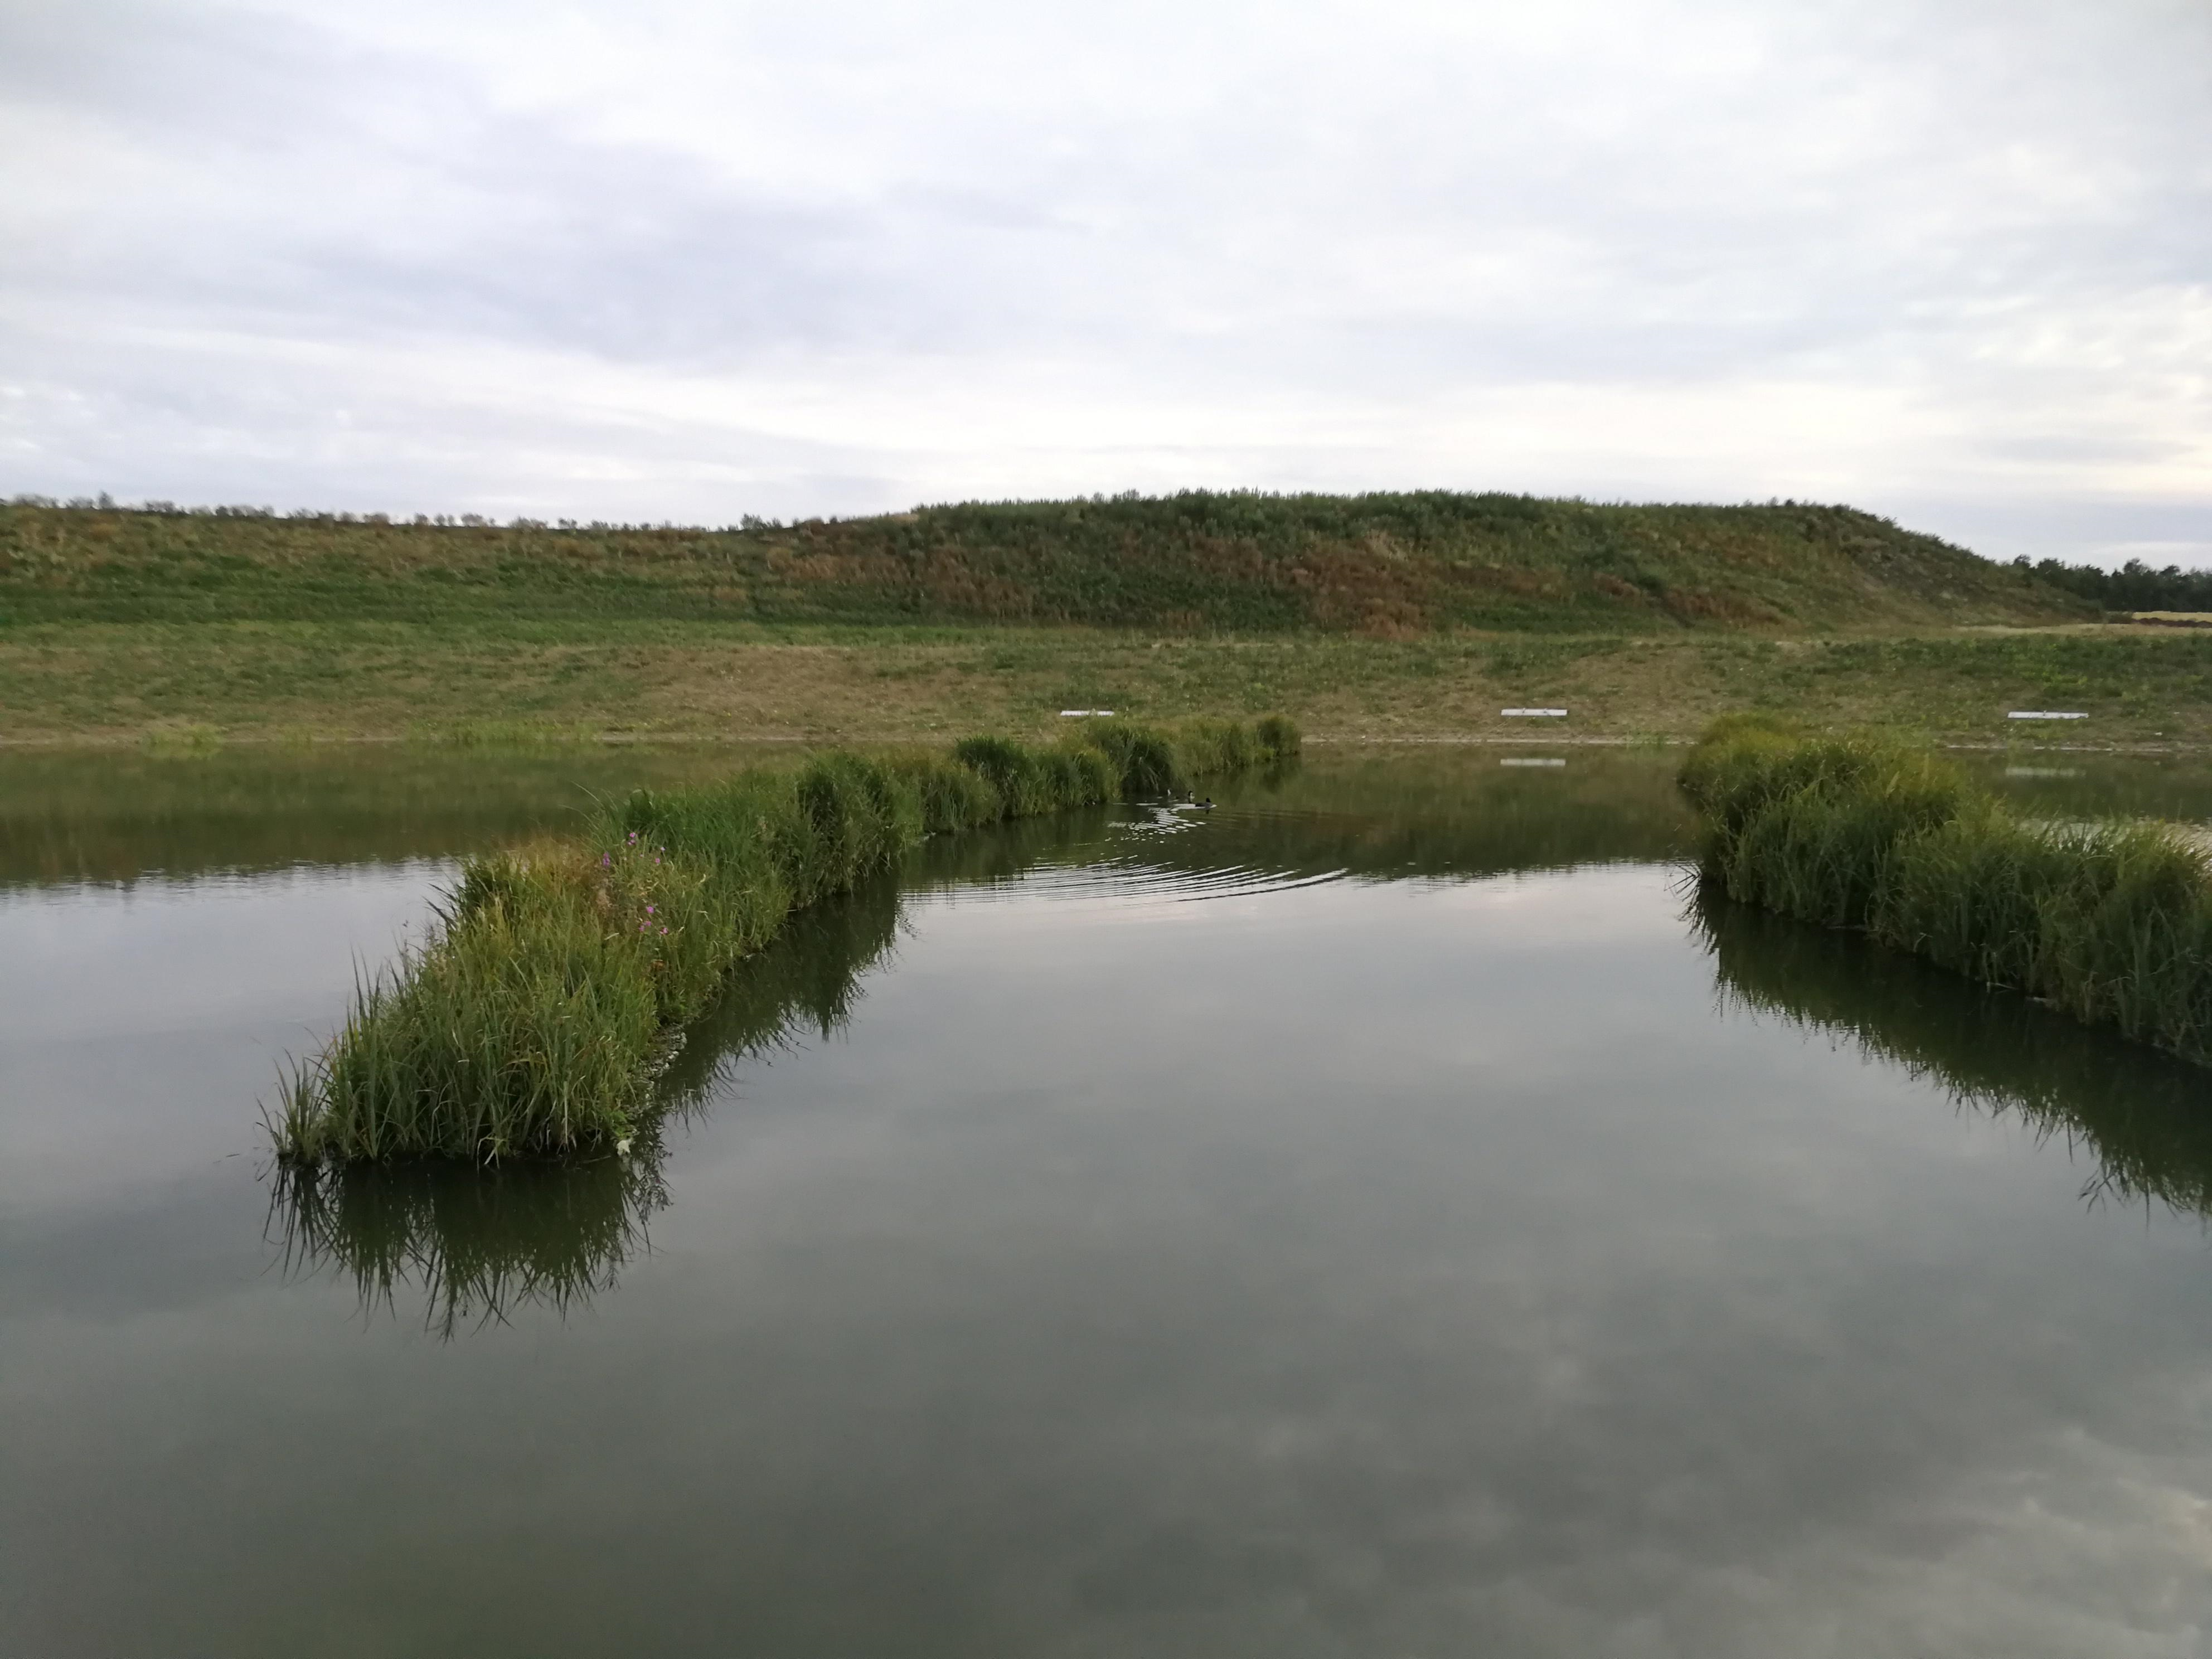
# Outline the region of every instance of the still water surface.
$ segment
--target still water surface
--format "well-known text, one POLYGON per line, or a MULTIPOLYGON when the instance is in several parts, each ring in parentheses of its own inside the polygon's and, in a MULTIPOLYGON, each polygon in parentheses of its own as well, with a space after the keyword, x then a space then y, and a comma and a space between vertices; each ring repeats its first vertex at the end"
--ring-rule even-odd
MULTIPOLYGON (((1509 768, 1481 751, 1316 757, 1292 775, 1232 787, 1212 814, 1083 814, 925 849, 902 877, 809 916, 701 1026, 669 1082, 680 1109, 648 1156, 555 1175, 273 1182, 255 1118, 280 1060, 331 1028, 356 971, 416 928, 456 853, 561 821, 591 789, 729 764, 728 756, 9 760, 0 767, 0 1653, 34 1655, 1857 1656, 2198 1656, 2212 1638, 2212 1091, 2203 1075, 1820 932, 1696 906, 1680 879, 1689 830, 1662 758, 1571 752, 1565 768, 1509 768)), ((2187 769, 2089 767, 2009 779, 2056 813, 2111 804, 2202 817, 2212 793, 2187 769)))

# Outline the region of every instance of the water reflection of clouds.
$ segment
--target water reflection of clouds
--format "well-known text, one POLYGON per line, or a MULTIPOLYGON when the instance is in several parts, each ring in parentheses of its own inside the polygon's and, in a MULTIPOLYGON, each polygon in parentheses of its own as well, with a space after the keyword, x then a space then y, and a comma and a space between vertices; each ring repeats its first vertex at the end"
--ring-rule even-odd
MULTIPOLYGON (((1347 881, 1198 904, 1067 902, 1044 879, 909 899, 910 936, 842 1037, 705 1078, 705 1110, 679 1127, 651 1261, 565 1326, 549 1311, 441 1348, 404 1318, 353 1330, 321 1284, 257 1283, 204 1240, 236 1220, 210 1204, 146 1239, 87 1228, 70 1247, 116 1256, 107 1298, 48 1299, 11 1375, 24 1477, 42 1518, 21 1559, 52 1591, 93 1589, 126 1491, 138 1589, 179 1630, 236 1619, 235 1560, 315 1561, 312 1595, 268 1572, 250 1593, 271 1632, 345 1626, 391 1650, 434 1650, 495 1572, 528 1571, 534 1594, 501 1613, 504 1639, 532 1651, 675 1650, 731 1604, 890 1651, 916 1632, 959 1632, 966 1650, 1162 1653, 1445 1651, 1674 1656, 2183 1654, 2211 1613, 2203 1567, 2212 1406, 2202 1234, 2167 1216, 2082 1212, 2077 1160, 1947 1103, 1941 1087, 1780 1024, 1715 1016, 1712 973, 1667 867, 1644 865, 1431 884, 1347 881), (121 1293, 134 1251, 198 1261, 162 1298, 121 1293)), ((834 1011, 838 985, 798 963, 787 980, 834 1011)), ((145 1069, 185 1072, 165 1036, 138 1052, 145 1069)), ((442 1236, 467 1270, 480 1236, 456 1224, 442 1236)), ((519 1261, 559 1287, 562 1261, 519 1261)))
POLYGON ((33 1035, 42 1039, 193 1029, 230 1016, 266 1018, 272 1010, 311 1018, 327 1013, 331 986, 349 987, 355 960, 380 961, 427 918, 428 896, 452 872, 451 864, 424 860, 383 866, 316 866, 251 875, 217 875, 177 881, 149 878, 127 886, 74 885, 0 893, 0 1043, 33 1035))
MULTIPOLYGON (((899 1353, 900 1375, 839 1389, 833 1415, 917 1425, 921 1401, 955 1397, 1000 1480, 958 1482, 963 1506, 1015 1504, 992 1581, 1062 1586, 1087 1623, 1161 1651, 1200 1651, 1206 1630, 1256 1628, 1290 1586, 1336 1585, 1341 1616, 1379 1647, 1455 1640, 1503 1651, 1759 1654, 1806 1650, 1806 1632, 1844 1628, 1907 1651, 2170 1653, 2198 1607, 2180 1500, 2207 1488, 2200 1413, 2163 1379, 2205 1375, 2190 1319, 2203 1264, 2192 1232, 2082 1224, 2064 1158, 2031 1154, 1896 1074, 1780 1032, 1714 1024, 1707 976, 1669 919, 1676 897, 1615 877, 1595 913, 1625 920, 1501 969, 1460 922, 1428 927, 1389 889, 1301 895, 1256 955, 1217 935, 1160 957, 1138 930, 1095 954, 984 911, 935 911, 851 1042, 775 1079, 773 1122, 711 1121, 700 1202, 678 1205, 662 1242, 678 1256, 778 1261, 802 1232, 823 1249, 778 1301, 803 1308, 814 1352, 899 1353), (1043 1468, 1092 1506, 1082 1542, 1017 1497, 1043 1468), (1170 1540, 1198 1607, 1161 1606, 1146 1540, 1170 1540), (1607 982, 1653 984, 1674 966, 1678 992, 1622 1020, 1607 982), (931 1339, 949 1321, 986 1346, 973 1368, 931 1339), (1257 1525, 1280 1557, 1259 1577, 1243 1545, 1257 1525), (992 1010, 988 1045, 953 1011, 978 997, 992 1010), (2173 1455, 2163 1480, 2139 1448, 2146 1437, 2173 1455), (2097 1564, 2106 1544, 2133 1553, 2124 1575, 2097 1564), (2138 1627, 2140 1595, 2172 1612, 2138 1627)), ((954 1578, 978 1569, 892 1512, 871 1534, 954 1578)), ((805 1433, 773 1390, 762 1408, 805 1433)))
POLYGON ((428 896, 450 866, 424 863, 301 870, 257 875, 0 895, 0 1084, 12 1109, 0 1114, 0 1201, 12 1207, 64 1207, 96 1195, 172 1180, 180 1170, 260 1146, 252 1103, 273 1089, 278 1060, 341 1018, 358 963, 381 962, 427 915, 428 896))

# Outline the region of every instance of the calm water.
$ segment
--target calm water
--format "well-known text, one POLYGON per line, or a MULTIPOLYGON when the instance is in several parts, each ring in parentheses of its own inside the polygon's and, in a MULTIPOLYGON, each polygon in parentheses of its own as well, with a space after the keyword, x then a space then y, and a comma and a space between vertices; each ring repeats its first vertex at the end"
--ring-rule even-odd
MULTIPOLYGON (((330 1029, 356 972, 416 928, 457 852, 562 821, 591 790, 729 764, 728 755, 0 760, 0 1653, 34 1656, 2200 1656, 2212 1644, 2212 1084, 2197 1073, 1819 932, 1694 906, 1679 880, 1688 830, 1661 757, 1475 752, 1317 757, 1292 777, 1235 787, 1212 815, 1082 815, 927 850, 901 878, 810 916, 694 1036, 671 1083, 679 1110, 650 1157, 551 1176, 273 1182, 255 1121, 280 1059, 330 1029)), ((1988 761, 1991 776, 2056 813, 2108 805, 2212 817, 2207 778, 2187 767, 1988 761)))

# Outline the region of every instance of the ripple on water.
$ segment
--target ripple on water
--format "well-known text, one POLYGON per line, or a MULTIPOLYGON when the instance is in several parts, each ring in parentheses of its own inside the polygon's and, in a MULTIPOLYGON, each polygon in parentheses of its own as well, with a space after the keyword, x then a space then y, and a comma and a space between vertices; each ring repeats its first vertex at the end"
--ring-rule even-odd
POLYGON ((1343 867, 1296 869, 1273 868, 1203 855, 1209 829, 1282 815, 1261 811, 1151 806, 1138 809, 1143 815, 1114 825, 1106 851, 1085 848, 1079 863, 1039 865, 1012 878, 960 884, 962 896, 1075 901, 1133 907, 1252 896, 1324 885, 1348 878, 1352 872, 1343 867))

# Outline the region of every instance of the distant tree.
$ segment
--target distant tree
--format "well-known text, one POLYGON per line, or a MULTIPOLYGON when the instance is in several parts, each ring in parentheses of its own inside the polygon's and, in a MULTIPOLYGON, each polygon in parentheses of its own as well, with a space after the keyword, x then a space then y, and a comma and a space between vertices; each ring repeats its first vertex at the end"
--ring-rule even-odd
POLYGON ((2113 611, 2212 611, 2212 570, 2185 570, 2176 564, 2156 569, 2138 559, 2130 559, 2115 571, 2087 564, 2069 564, 2051 557, 2032 563, 2024 555, 2013 562, 2015 568, 2113 611))

